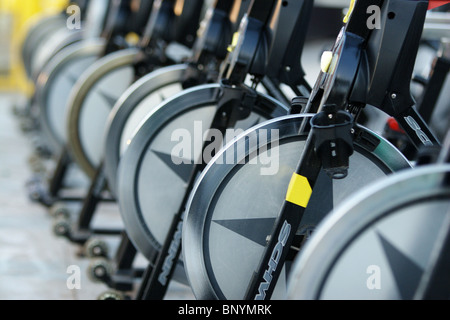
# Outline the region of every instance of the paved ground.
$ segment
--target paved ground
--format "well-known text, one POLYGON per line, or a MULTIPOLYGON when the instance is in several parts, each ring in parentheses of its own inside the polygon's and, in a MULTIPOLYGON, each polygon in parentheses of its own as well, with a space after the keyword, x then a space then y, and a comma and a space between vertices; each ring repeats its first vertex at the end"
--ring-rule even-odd
MULTIPOLYGON (((53 219, 46 208, 29 200, 25 186, 27 181, 33 174, 28 160, 32 152, 30 137, 24 135, 20 128, 18 120, 12 113, 11 109, 18 97, 8 94, 0 94, 0 300, 95 300, 101 294, 109 289, 106 285, 92 282, 87 276, 87 268, 91 260, 77 256, 80 248, 65 239, 57 238, 52 232, 53 219), (67 284, 78 273, 81 289, 70 289, 67 284)), ((174 283, 165 298, 169 300, 177 300, 194 299, 191 290, 186 286, 174 283)), ((106 221, 118 221, 118 212, 113 204, 103 210, 108 216, 106 221)), ((106 239, 113 254, 116 249, 118 238, 106 239)), ((141 257, 138 262, 146 264, 141 257)), ((137 280, 136 289, 140 285, 137 280)))

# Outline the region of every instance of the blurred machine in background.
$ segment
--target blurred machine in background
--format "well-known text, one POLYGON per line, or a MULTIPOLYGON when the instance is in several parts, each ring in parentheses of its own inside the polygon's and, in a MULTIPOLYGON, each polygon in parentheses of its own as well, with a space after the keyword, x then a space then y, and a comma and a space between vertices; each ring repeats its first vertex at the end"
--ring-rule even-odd
POLYGON ((33 22, 42 18, 42 17, 56 13, 66 9, 70 3, 68 0, 27 0, 25 5, 24 1, 12 0, 0 0, 0 49, 0 87, 0 91, 13 91, 28 94, 32 91, 32 84, 27 81, 20 56, 19 52, 24 38, 33 22))

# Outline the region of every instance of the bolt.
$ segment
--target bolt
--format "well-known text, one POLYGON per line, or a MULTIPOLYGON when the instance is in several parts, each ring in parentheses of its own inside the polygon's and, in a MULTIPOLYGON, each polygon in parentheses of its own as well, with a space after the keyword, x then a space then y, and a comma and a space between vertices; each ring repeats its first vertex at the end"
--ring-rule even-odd
POLYGON ((102 266, 97 266, 94 270, 95 275, 98 277, 103 277, 106 273, 106 271, 104 267, 102 266))
POLYGON ((397 98, 397 94, 395 93, 394 92, 391 96, 392 99, 396 99, 397 98))
POLYGON ((103 251, 101 247, 97 246, 96 245, 93 249, 93 251, 94 255, 98 255, 102 254, 102 250, 103 251))

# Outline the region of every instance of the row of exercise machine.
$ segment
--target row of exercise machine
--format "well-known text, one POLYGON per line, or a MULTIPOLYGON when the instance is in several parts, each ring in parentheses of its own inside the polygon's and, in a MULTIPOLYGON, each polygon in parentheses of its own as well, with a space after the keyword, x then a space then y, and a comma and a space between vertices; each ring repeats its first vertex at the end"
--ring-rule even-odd
POLYGON ((27 74, 36 89, 26 105, 14 109, 22 127, 32 139, 36 156, 30 162, 36 173, 27 184, 29 197, 48 208, 55 220, 53 232, 84 248, 93 262, 89 271, 91 277, 108 285, 112 290, 101 297, 110 299, 163 300, 172 280, 190 286, 197 299, 263 300, 276 299, 449 299, 450 280, 446 271, 450 262, 450 139, 449 132, 450 114, 448 70, 450 66, 449 17, 446 5, 434 8, 431 0, 357 0, 350 3, 345 14, 340 7, 327 16, 316 15, 321 1, 303 0, 194 0, 112 1, 75 1, 81 11, 83 29, 68 29, 66 12, 41 19, 29 30, 21 53, 27 74), (302 63, 309 34, 320 31, 333 37, 334 43, 319 57, 316 83, 308 83, 302 63), (94 228, 92 222, 102 202, 117 204, 124 228, 94 228), (99 237, 107 235, 119 238, 120 244, 113 258, 99 237), (147 267, 137 269, 133 264, 138 254, 145 256, 147 267), (323 20, 339 20, 338 30, 330 30, 323 20), (69 211, 69 203, 80 203, 80 212, 69 211), (71 171, 74 167, 82 173, 82 179, 71 171), (51 171, 42 164, 51 161, 51 171), (384 130, 369 127, 375 123, 384 130))

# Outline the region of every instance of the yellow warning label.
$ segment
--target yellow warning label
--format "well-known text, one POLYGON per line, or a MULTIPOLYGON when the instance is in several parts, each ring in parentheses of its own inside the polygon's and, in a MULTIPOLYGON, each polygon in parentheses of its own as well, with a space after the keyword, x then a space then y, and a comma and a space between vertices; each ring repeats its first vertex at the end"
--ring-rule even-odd
POLYGON ((291 179, 287 193, 286 200, 287 201, 296 205, 306 208, 308 204, 312 194, 312 189, 310 184, 307 178, 298 174, 294 174, 291 179))

